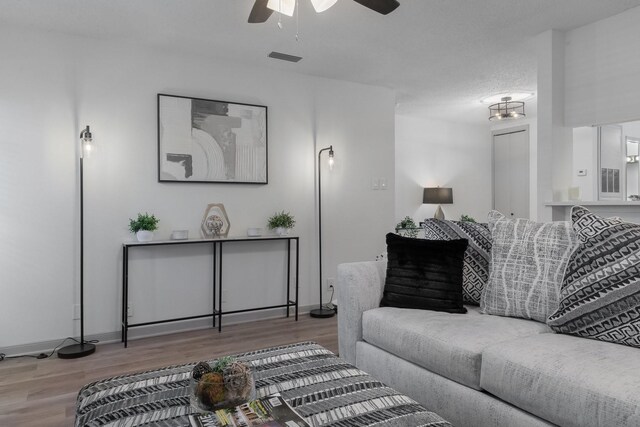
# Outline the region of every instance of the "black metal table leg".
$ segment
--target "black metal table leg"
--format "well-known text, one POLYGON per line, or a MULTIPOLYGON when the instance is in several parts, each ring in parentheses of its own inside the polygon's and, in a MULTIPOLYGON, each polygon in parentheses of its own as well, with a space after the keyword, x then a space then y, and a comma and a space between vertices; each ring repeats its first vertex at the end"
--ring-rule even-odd
POLYGON ((222 297, 223 293, 222 288, 222 252, 223 242, 219 242, 219 261, 218 272, 219 276, 218 283, 219 290, 218 309, 218 326, 219 332, 221 332, 222 322, 222 297))
POLYGON ((296 263, 295 286, 295 299, 296 297, 295 304, 295 320, 298 321, 299 298, 299 238, 297 237, 295 238, 296 242, 296 263))
POLYGON ((123 247, 122 260, 122 299, 121 322, 121 342, 124 342, 124 318, 126 310, 124 306, 125 295, 125 289, 124 285, 125 279, 125 268, 126 250, 126 246, 123 247))
POLYGON ((124 344, 126 349, 128 345, 128 262, 129 258, 128 251, 128 247, 125 246, 124 249, 125 253, 124 254, 124 295, 123 308, 124 328, 123 326, 124 334, 124 344))
POLYGON ((213 317, 212 315, 213 323, 213 328, 217 327, 216 326, 216 266, 217 250, 216 242, 213 242, 213 258, 212 281, 212 290, 213 294, 212 309, 213 317))
POLYGON ((289 318, 290 316, 290 307, 289 305, 291 301, 290 300, 290 279, 291 265, 290 267, 291 261, 291 239, 287 239, 287 280, 286 284, 287 288, 286 302, 287 306, 286 313, 286 317, 289 318))

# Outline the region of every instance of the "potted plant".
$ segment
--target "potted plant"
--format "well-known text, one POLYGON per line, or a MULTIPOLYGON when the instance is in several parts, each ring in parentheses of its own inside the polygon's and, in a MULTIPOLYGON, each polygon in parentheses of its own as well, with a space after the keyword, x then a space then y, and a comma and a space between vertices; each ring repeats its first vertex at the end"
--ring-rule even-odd
POLYGON ((151 241, 153 238, 153 231, 157 230, 159 221, 154 215, 150 215, 147 213, 142 214, 138 213, 136 220, 130 218, 129 227, 130 232, 135 233, 138 241, 142 242, 151 241))
POLYGON ((407 216, 399 222, 396 226, 395 230, 397 234, 407 237, 416 238, 418 234, 419 229, 412 218, 407 216))
POLYGON ((476 220, 472 217, 468 215, 464 214, 462 214, 460 220, 460 221, 465 222, 471 222, 476 223, 476 220))
POLYGON ((293 216, 288 212, 282 211, 271 216, 268 220, 268 228, 275 231, 277 235, 283 236, 288 234, 289 229, 293 228, 296 222, 293 216))

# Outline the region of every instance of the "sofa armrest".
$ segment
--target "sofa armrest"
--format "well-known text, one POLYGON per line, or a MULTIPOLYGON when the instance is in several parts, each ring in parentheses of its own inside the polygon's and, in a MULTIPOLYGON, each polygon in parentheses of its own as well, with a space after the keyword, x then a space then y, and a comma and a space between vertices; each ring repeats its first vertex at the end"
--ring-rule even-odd
POLYGON ((347 263, 338 265, 336 290, 339 307, 338 324, 339 346, 339 355, 349 363, 355 364, 356 354, 356 342, 362 340, 362 313, 373 308, 379 307, 383 292, 386 274, 386 261, 372 261, 370 262, 347 263))

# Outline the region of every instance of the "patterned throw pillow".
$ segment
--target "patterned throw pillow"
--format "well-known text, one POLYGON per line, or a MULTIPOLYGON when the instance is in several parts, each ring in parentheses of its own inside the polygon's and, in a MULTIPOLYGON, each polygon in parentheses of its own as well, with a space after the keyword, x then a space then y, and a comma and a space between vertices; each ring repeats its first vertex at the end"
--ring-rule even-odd
POLYGON ((640 225, 623 222, 619 219, 601 217, 590 212, 583 207, 577 206, 572 209, 573 227, 580 240, 580 245, 569 264, 561 292, 561 298, 558 310, 550 316, 547 324, 556 332, 574 335, 636 347, 640 347, 640 225))
POLYGON ((422 223, 426 239, 437 240, 452 240, 464 238, 469 241, 469 245, 464 255, 463 278, 463 299, 466 304, 479 305, 482 293, 489 277, 489 264, 491 248, 491 235, 487 224, 464 221, 453 221, 428 218, 422 223))
POLYGON ((557 222, 539 223, 524 219, 510 220, 496 210, 489 213, 489 227, 492 237, 492 244, 489 280, 482 296, 481 307, 483 313, 532 319, 545 322, 549 316, 558 306, 559 293, 567 264, 578 243, 577 236, 573 231, 569 222, 557 222))
POLYGON ((447 241, 418 239, 399 236, 390 232, 386 236, 388 260, 384 291, 380 306, 423 309, 453 313, 466 313, 467 309, 463 306, 462 291, 462 274, 464 253, 467 247, 467 241, 463 239, 447 241))

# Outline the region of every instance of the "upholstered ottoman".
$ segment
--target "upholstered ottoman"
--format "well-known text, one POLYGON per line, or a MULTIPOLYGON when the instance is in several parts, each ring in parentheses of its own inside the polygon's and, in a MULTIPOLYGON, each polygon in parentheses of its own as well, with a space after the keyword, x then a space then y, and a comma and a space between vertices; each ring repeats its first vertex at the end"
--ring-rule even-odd
MULTIPOLYGON (((409 397, 403 395, 341 359, 326 349, 314 343, 300 343, 235 355, 237 359, 251 365, 254 372, 258 398, 279 392, 290 406, 312 426, 346 426, 353 427, 374 425, 391 427, 414 426, 444 427, 451 425, 434 413, 429 411, 409 397)), ((189 401, 189 381, 194 364, 187 364, 101 380, 87 385, 80 390, 77 401, 75 426, 125 425, 130 426, 189 426, 189 414, 195 412, 189 401)))

